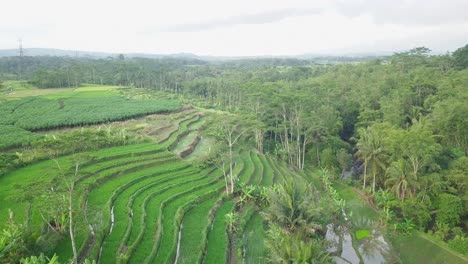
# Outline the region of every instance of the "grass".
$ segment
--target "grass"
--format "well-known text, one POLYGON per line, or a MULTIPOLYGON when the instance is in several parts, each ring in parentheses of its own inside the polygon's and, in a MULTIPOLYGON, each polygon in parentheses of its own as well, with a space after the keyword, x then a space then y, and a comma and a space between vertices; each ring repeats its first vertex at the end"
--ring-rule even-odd
POLYGON ((89 84, 85 84, 87 85, 79 86, 81 87, 75 89, 75 91, 80 92, 99 91, 111 91, 116 90, 122 88, 122 87, 117 86, 103 85, 89 84))
POLYGON ((175 144, 177 144, 179 139, 186 135, 183 133, 188 133, 189 128, 190 124, 194 122, 198 122, 199 118, 201 118, 197 115, 181 120, 178 125, 178 129, 173 131, 168 137, 160 141, 161 142, 158 143, 167 148, 171 148, 175 146, 175 144))
POLYGON ((185 159, 189 161, 193 161, 207 156, 211 153, 211 149, 215 144, 216 143, 214 139, 205 136, 201 136, 200 140, 191 154, 185 157, 185 159))
POLYGON ((263 226, 263 220, 259 213, 254 213, 248 222, 246 226, 244 231, 245 255, 245 263, 265 263, 265 251, 264 240, 265 232, 263 226))
MULTIPOLYGON (((88 154, 93 158, 88 162, 83 164, 80 173, 84 179, 75 187, 75 197, 81 196, 83 192, 83 188, 99 180, 126 169, 131 169, 143 165, 138 163, 144 161, 144 165, 161 159, 167 159, 169 152, 162 152, 160 147, 150 144, 140 144, 136 145, 118 147, 99 150, 88 154), (99 174, 94 172, 100 171, 99 174), (130 161, 130 164, 125 163, 130 161), (116 163, 113 165, 109 164, 116 163)), ((60 175, 56 165, 52 160, 45 160, 17 170, 0 177, 0 188, 2 191, 0 195, 3 201, 0 210, 4 211, 11 207, 15 213, 16 218, 20 221, 26 221, 28 217, 26 209, 27 207, 27 202, 18 201, 18 192, 18 188, 22 188, 26 189, 33 185, 32 190, 42 190, 55 178, 60 175), (13 198, 16 193, 16 199, 6 199, 11 195, 13 198), (26 184, 22 187, 19 187, 21 182, 26 184)), ((42 222, 36 210, 33 210, 31 221, 33 231, 41 228, 42 222)), ((60 165, 64 168, 72 164, 73 155, 58 158, 60 165)), ((36 201, 34 192, 24 192, 31 196, 30 200, 33 204, 34 208, 39 206, 36 201)), ((78 231, 77 238, 82 242, 84 239, 78 231)), ((63 250, 69 253, 70 246, 63 246, 63 250)), ((75 205, 78 209, 80 199, 75 199, 75 205)), ((7 217, 5 212, 1 217, 7 217)), ((68 253, 60 254, 66 256, 68 253)), ((59 249, 57 252, 63 253, 59 249)))
MULTIPOLYGON (((159 221, 163 221, 159 218, 164 214, 167 214, 167 209, 165 208, 165 204, 180 196, 184 196, 188 191, 203 188, 203 186, 212 184, 213 178, 209 177, 204 177, 198 180, 190 182, 184 185, 178 185, 171 189, 165 191, 163 195, 157 195, 149 196, 143 200, 142 207, 146 212, 146 208, 153 208, 153 210, 148 210, 142 219, 146 225, 141 229, 140 234, 132 234, 129 243, 133 243, 130 246, 134 251, 130 257, 130 263, 139 263, 145 260, 151 252, 158 249, 157 247, 159 243, 156 239, 159 224, 155 224, 159 221), (153 224, 148 224, 150 219, 153 224), (145 233, 141 233, 142 230, 145 233)), ((175 212, 173 214, 169 214, 169 219, 173 219, 175 212)), ((164 234, 168 233, 168 229, 164 229, 164 234)), ((167 224, 168 219, 166 219, 166 225, 167 224)), ((171 227, 169 223, 169 230, 171 227)))
POLYGON ((360 229, 362 230, 357 230, 355 233, 356 239, 359 240, 366 238, 372 237, 371 236, 371 234, 369 230, 365 229, 360 229))
POLYGON ((263 166, 259 158, 258 154, 251 152, 250 155, 254 167, 254 171, 252 175, 249 180, 249 184, 258 185, 259 185, 262 183, 263 175, 263 166))
POLYGON ((26 97, 43 96, 41 97, 52 99, 75 96, 101 96, 118 95, 118 90, 122 87, 115 86, 101 85, 89 84, 85 84, 77 88, 45 88, 41 89, 31 84, 26 81, 4 81, 4 87, 3 91, 5 98, 16 99, 20 99, 26 97))
POLYGON ((144 219, 146 215, 145 210, 146 206, 142 206, 150 199, 148 199, 157 193, 161 194, 161 192, 169 190, 173 187, 182 186, 189 183, 193 183, 204 178, 204 174, 202 177, 187 177, 179 178, 175 181, 168 184, 163 184, 156 186, 152 184, 146 186, 141 188, 132 195, 129 199, 127 203, 127 208, 133 212, 133 216, 131 220, 132 223, 139 223, 135 225, 128 225, 127 230, 125 235, 122 239, 122 245, 130 245, 137 237, 140 232, 142 226, 144 226, 144 219))
POLYGON ((364 219, 369 220, 369 225, 359 226, 368 229, 372 228, 373 223, 377 222, 379 217, 377 212, 376 212, 365 202, 361 196, 350 187, 336 181, 333 187, 340 193, 342 198, 346 200, 346 207, 351 210, 353 216, 351 220, 355 222, 364 219))
POLYGON ((235 165, 233 171, 233 175, 235 175, 235 177, 239 177, 239 175, 243 172, 244 168, 244 164, 242 160, 239 156, 235 156, 237 157, 234 157, 234 161, 235 165))
POLYGON ((240 172, 239 177, 240 182, 247 184, 248 184, 254 172, 255 168, 253 163, 251 159, 250 152, 248 151, 245 151, 241 152, 241 158, 244 165, 242 172, 240 172))
POLYGON ((181 152, 191 145, 198 135, 198 133, 192 131, 185 136, 181 138, 176 146, 173 150, 174 153, 179 153, 181 152))
POLYGON ((280 169, 281 164, 279 160, 273 160, 274 158, 267 156, 269 157, 266 157, 269 166, 273 171, 274 176, 273 181, 275 184, 279 184, 283 182, 284 182, 284 177, 287 175, 291 174, 291 172, 286 173, 280 169))
POLYGON ((40 89, 26 81, 6 81, 3 83, 4 87, 1 91, 3 95, 1 97, 9 99, 19 99, 24 97, 37 96, 41 96, 53 94, 60 93, 73 90, 73 88, 60 88, 44 89, 40 89))
MULTIPOLYGON (((140 166, 135 170, 126 174, 124 174, 119 177, 100 178, 101 181, 97 184, 97 187, 91 190, 87 197, 88 206, 102 212, 103 220, 108 222, 102 230, 107 230, 110 226, 110 210, 113 201, 125 188, 120 186, 125 186, 126 183, 131 184, 139 181, 140 179, 154 176, 166 173, 172 173, 188 166, 184 163, 160 162, 157 163, 153 162, 151 163, 140 166), (159 164, 161 166, 154 166, 159 164)), ((86 235, 82 233, 78 233, 76 236, 80 244, 85 241, 86 235)), ((85 200, 87 198, 81 198, 85 200)))
MULTIPOLYGON (((39 215, 38 209, 41 205, 42 201, 40 197, 43 190, 48 188, 49 184, 60 175, 58 168, 54 161, 50 160, 44 160, 16 170, 0 177, 0 198, 2 202, 0 209, 0 215, 1 223, 5 223, 5 220, 8 215, 8 209, 12 209, 18 222, 30 222, 33 232, 40 230, 43 224, 42 220, 39 215), (32 214, 30 220, 28 214, 28 204, 32 205, 32 214)), ((171 154, 167 152, 162 152, 161 149, 153 144, 138 144, 134 145, 102 149, 92 152, 86 153, 91 159, 86 163, 81 166, 80 177, 84 178, 82 182, 79 182, 75 189, 75 194, 78 198, 83 192, 83 188, 99 179, 129 168, 141 165, 141 159, 145 165, 171 154), (104 167, 105 170, 95 173, 104 167)), ((62 168, 70 167, 73 163, 73 155, 69 155, 56 159, 62 168)), ((75 199, 77 208, 79 205, 79 199, 75 199)))
POLYGON ((192 203, 196 201, 202 195, 206 195, 207 193, 219 190, 223 187, 223 183, 218 180, 207 184, 201 188, 193 191, 189 190, 187 191, 177 199, 177 198, 168 203, 163 212, 162 223, 162 230, 163 234, 159 242, 158 254, 156 256, 154 260, 149 258, 150 261, 154 261, 156 263, 167 263, 172 262, 175 255, 176 243, 176 238, 178 230, 178 227, 175 222, 173 216, 177 216, 177 213, 180 207, 181 207, 188 202, 192 203))
POLYGON ((273 183, 274 177, 272 168, 270 167, 266 158, 264 155, 258 155, 259 158, 262 164, 263 170, 263 175, 261 183, 262 186, 269 186, 273 185, 273 183))
POLYGON ((227 225, 225 221, 225 215, 231 211, 234 207, 234 202, 230 200, 224 203, 216 212, 215 217, 213 221, 211 229, 208 235, 208 243, 207 247, 206 256, 203 263, 210 264, 226 263, 228 256, 228 248, 229 244, 227 232, 227 225))
POLYGON ((426 239, 424 234, 416 232, 408 236, 399 235, 392 238, 392 244, 398 253, 402 263, 415 264, 422 263, 458 264, 468 263, 468 259, 453 253, 452 251, 442 246, 437 244, 429 239, 426 239))
POLYGON ((205 243, 207 235, 207 230, 209 227, 211 221, 208 214, 218 198, 214 197, 205 201, 204 201, 188 211, 184 216, 182 223, 181 239, 180 244, 180 254, 178 259, 178 263, 199 263, 203 255, 205 248, 205 243))
POLYGON ((131 204, 134 216, 132 221, 136 224, 132 226, 127 239, 122 241, 129 247, 130 258, 130 262, 139 262, 143 261, 150 251, 151 252, 155 242, 155 237, 158 226, 157 224, 160 213, 159 207, 164 200, 174 195, 190 188, 191 186, 201 184, 206 182, 206 177, 200 177, 198 178, 192 178, 179 181, 166 185, 160 186, 160 188, 156 190, 152 188, 147 189, 140 193, 135 197, 132 206, 131 204), (150 208, 153 210, 146 210, 150 208))
POLYGON ((102 259, 110 259, 115 256, 116 252, 118 252, 121 244, 121 240, 125 235, 128 226, 132 224, 131 217, 131 210, 128 210, 127 205, 128 201, 132 195, 142 188, 149 186, 158 188, 174 181, 176 181, 180 178, 184 178, 188 176, 196 175, 196 171, 190 168, 180 170, 175 173, 168 173, 145 178, 135 183, 130 182, 122 186, 124 189, 118 196, 113 199, 113 203, 115 220, 112 232, 107 236, 104 242, 102 254, 102 259))

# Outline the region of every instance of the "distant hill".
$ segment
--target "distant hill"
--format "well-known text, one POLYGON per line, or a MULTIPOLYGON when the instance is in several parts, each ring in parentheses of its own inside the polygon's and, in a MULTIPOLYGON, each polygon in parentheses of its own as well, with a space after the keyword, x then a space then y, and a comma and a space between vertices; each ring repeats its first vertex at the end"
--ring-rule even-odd
MULTIPOLYGON (((24 56, 56 56, 60 57, 64 56, 75 57, 87 57, 102 58, 110 56, 115 56, 115 54, 109 53, 98 52, 76 51, 58 49, 40 48, 28 48, 24 50, 24 56)), ((0 57, 18 56, 18 49, 4 49, 0 51, 0 57)))
MULTIPOLYGON (((308 54, 276 56, 269 55, 263 56, 201 56, 190 53, 164 54, 140 53, 128 53, 124 54, 125 57, 132 58, 138 57, 143 58, 157 59, 160 58, 178 58, 195 59, 207 61, 227 61, 240 60, 271 59, 295 59, 319 62, 337 62, 364 61, 391 55, 389 52, 383 52, 381 53, 369 53, 341 54, 337 55, 327 54, 308 54)), ((45 48, 28 48, 24 49, 24 56, 46 56, 69 57, 103 58, 111 57, 115 57, 119 55, 118 53, 79 51, 57 49, 45 48)), ((18 56, 18 49, 0 49, 0 57, 5 57, 18 56)))

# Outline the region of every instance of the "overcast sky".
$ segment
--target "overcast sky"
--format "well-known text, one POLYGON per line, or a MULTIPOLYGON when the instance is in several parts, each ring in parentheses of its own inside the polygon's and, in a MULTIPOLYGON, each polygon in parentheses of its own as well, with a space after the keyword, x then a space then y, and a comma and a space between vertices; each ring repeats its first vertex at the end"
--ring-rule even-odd
POLYGON ((451 51, 468 43, 468 0, 292 0, 233 0, 229 1, 215 0, 129 0, 125 1, 111 0, 4 0, 1 5, 0 24, 0 49, 14 48, 18 47, 18 38, 22 38, 25 49, 35 47, 122 53, 139 52, 168 54, 184 52, 205 55, 249 56, 254 55, 291 55, 309 53, 349 53, 395 51, 407 50, 417 46, 425 46, 440 52, 451 51))

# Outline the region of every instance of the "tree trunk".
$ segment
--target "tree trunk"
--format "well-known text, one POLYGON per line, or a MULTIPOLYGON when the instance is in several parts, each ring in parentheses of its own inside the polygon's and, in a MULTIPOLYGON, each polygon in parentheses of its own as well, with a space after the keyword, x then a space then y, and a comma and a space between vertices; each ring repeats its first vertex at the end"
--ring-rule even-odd
POLYGON ((365 159, 364 164, 364 173, 363 186, 363 190, 365 190, 366 186, 367 169, 367 159, 365 159))
POLYGON ((73 217, 72 198, 74 186, 74 182, 72 182, 70 186, 69 193, 69 231, 72 247, 73 254, 73 258, 72 263, 76 264, 78 259, 78 256, 76 244, 74 232, 73 221, 73 217))
POLYGON ((376 172, 374 167, 373 169, 373 180, 372 193, 375 194, 375 190, 376 178, 376 172))
POLYGON ((234 187, 233 172, 233 159, 232 146, 232 142, 229 142, 229 154, 230 162, 229 166, 230 182, 231 186, 230 187, 231 190, 230 191, 231 195, 234 191, 234 187))
POLYGON ((304 137, 302 151, 303 152, 302 155, 302 164, 301 169, 304 169, 305 165, 305 152, 307 140, 307 138, 305 135, 304 137))
POLYGON ((318 167, 322 166, 321 165, 319 150, 319 146, 321 145, 317 144, 316 149, 316 158, 317 156, 318 167))

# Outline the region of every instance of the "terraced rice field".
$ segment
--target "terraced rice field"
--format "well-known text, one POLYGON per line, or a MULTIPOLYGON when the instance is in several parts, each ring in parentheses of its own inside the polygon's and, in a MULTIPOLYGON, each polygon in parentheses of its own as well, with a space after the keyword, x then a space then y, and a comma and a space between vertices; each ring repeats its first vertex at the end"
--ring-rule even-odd
MULTIPOLYGON (((263 263, 265 255, 263 241, 264 231, 262 218, 255 207, 250 206, 241 213, 242 230, 239 234, 242 239, 230 246, 225 215, 236 209, 234 200, 223 198, 224 181, 222 172, 214 168, 199 170, 180 157, 190 157, 192 152, 196 151, 200 140, 199 131, 204 128, 204 116, 193 110, 187 110, 170 116, 170 121, 152 130, 148 135, 156 137, 156 143, 147 143, 109 148, 82 154, 78 176, 67 175, 64 179, 74 183, 74 207, 78 221, 76 238, 81 260, 86 257, 95 259, 100 263, 227 263, 233 248, 239 248, 245 253, 238 261, 249 263, 263 263)), ((63 176, 59 168, 74 168, 76 156, 70 155, 51 160, 46 160, 17 170, 0 178, 0 198, 2 202, 0 209, 0 221, 5 221, 10 207, 18 219, 26 219, 34 229, 39 230, 44 226, 39 209, 44 200, 36 199, 33 193, 25 197, 17 197, 16 189, 26 190, 33 184, 48 188, 48 183, 63 176)), ((236 157, 235 175, 245 184, 269 186, 280 181, 291 172, 271 158, 251 150, 241 150, 236 157)), ((71 258, 71 244, 66 238, 55 250, 62 260, 71 258)))

